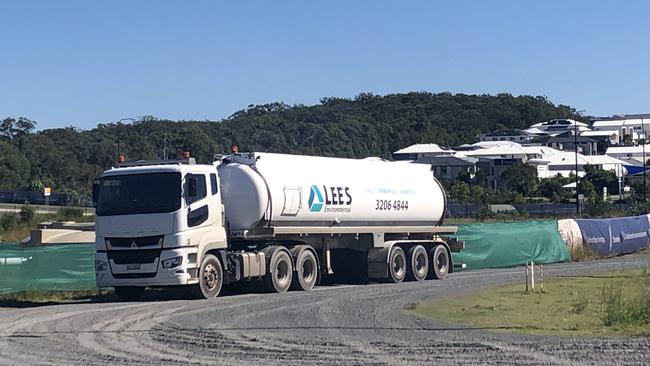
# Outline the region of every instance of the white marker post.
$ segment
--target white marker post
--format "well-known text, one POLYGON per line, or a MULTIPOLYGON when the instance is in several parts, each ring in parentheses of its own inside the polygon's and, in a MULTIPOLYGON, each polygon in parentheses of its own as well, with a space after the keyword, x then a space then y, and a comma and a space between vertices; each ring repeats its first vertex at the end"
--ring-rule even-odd
POLYGON ((531 261, 531 289, 534 293, 535 287, 534 270, 534 263, 535 262, 531 261))
POLYGON ((539 266, 539 289, 543 294, 544 290, 544 266, 545 265, 541 264, 539 266))

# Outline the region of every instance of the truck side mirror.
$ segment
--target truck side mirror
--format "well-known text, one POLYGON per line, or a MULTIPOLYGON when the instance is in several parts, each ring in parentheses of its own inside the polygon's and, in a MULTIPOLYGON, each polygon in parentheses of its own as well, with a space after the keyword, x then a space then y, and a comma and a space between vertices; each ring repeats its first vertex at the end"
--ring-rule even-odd
POLYGON ((98 198, 100 185, 100 180, 98 179, 94 179, 92 185, 92 195, 93 207, 96 207, 98 198))

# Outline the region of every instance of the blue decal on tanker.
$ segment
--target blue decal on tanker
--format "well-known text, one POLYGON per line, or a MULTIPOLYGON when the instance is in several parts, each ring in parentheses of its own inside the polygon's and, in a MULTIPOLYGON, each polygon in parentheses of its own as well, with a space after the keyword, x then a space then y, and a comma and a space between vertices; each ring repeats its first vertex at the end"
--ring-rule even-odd
POLYGON ((319 189, 316 185, 312 185, 310 191, 310 193, 308 201, 310 212, 319 212, 321 211, 324 204, 323 199, 323 197, 319 189))

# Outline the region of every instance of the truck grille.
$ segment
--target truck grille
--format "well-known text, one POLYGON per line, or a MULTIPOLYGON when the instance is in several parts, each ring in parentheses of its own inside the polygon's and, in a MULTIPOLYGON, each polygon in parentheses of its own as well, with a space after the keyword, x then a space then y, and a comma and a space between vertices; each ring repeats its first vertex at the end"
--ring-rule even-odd
POLYGON ((110 238, 106 238, 106 244, 110 247, 116 248, 147 247, 162 247, 164 235, 157 235, 159 236, 135 237, 126 237, 122 238, 116 237, 110 238))
POLYGON ((131 250, 109 251, 107 253, 107 258, 115 263, 120 265, 138 263, 142 264, 146 264, 153 263, 160 255, 161 249, 142 249, 140 250, 131 250))

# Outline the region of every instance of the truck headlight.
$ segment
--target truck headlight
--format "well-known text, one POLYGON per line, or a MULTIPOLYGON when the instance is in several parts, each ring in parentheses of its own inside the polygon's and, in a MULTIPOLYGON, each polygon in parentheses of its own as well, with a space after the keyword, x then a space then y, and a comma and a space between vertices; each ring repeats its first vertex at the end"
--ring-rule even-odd
POLYGON ((106 271, 108 267, 108 263, 106 261, 96 260, 95 261, 95 268, 96 272, 102 272, 106 271))
POLYGON ((170 259, 163 260, 162 263, 162 267, 166 269, 171 269, 180 266, 182 263, 183 258, 182 256, 178 256, 170 259))

